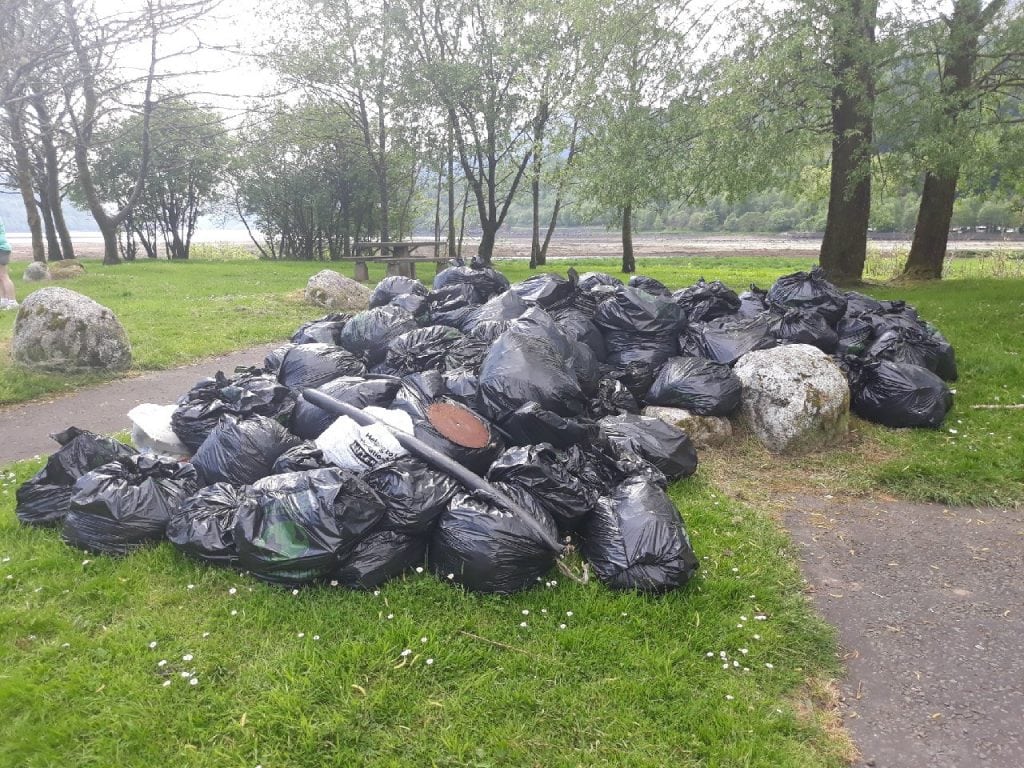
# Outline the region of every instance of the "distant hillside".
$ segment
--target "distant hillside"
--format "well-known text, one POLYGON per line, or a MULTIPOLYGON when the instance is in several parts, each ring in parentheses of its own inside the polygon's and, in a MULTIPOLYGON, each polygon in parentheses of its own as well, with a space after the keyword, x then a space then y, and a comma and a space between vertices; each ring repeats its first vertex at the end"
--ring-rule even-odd
MULTIPOLYGON (((21 197, 18 193, 4 190, 0 190, 0 216, 7 232, 29 232, 24 206, 21 197)), ((91 215, 87 212, 79 210, 69 205, 65 204, 63 208, 66 221, 70 231, 96 231, 97 227, 91 215)))

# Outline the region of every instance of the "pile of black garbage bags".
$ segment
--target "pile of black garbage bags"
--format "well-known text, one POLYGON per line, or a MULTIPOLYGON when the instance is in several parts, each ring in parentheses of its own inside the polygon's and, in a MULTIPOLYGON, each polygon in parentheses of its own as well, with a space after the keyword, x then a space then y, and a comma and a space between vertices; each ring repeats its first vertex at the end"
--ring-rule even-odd
POLYGON ((514 285, 491 267, 459 265, 440 271, 431 289, 411 277, 387 277, 376 286, 366 312, 330 315, 306 324, 260 365, 202 380, 180 398, 169 423, 188 455, 157 457, 74 427, 54 437, 62 446, 17 493, 17 515, 24 524, 60 527, 65 542, 89 551, 121 555, 165 538, 186 555, 208 563, 243 570, 266 582, 292 586, 324 581, 367 590, 409 570, 426 566, 440 578, 476 591, 510 593, 542 583, 568 544, 578 549, 601 581, 612 588, 658 593, 682 586, 699 567, 682 520, 665 490, 669 482, 694 474, 698 456, 684 431, 639 413, 643 404, 671 406, 709 415, 727 415, 739 405, 741 385, 729 367, 748 351, 786 343, 810 343, 840 357, 852 384, 854 409, 866 418, 897 426, 937 426, 951 402, 941 377, 956 377, 952 347, 909 306, 838 291, 815 272, 782 277, 770 290, 737 294, 718 282, 701 282, 673 293, 653 278, 633 277, 627 286, 606 273, 537 274, 514 285), (369 434, 338 446, 341 420, 302 395, 307 388, 383 418, 491 484, 511 505, 465 487, 447 471, 369 434), (484 433, 462 441, 430 419, 438 403, 470 414, 484 433))

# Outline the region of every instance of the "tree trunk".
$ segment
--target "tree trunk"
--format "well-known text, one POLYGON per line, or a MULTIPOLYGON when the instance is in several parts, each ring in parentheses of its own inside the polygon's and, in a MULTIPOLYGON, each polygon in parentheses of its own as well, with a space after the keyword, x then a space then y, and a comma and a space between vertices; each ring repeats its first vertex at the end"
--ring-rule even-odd
POLYGON ((622 243, 623 247, 622 266, 622 272, 628 274, 635 273, 636 269, 633 246, 632 233, 633 224, 632 219, 632 203, 627 203, 624 207, 622 213, 622 243))
MULTIPOLYGON (((550 242, 557 224, 559 214, 563 199, 565 177, 564 172, 557 186, 557 191, 552 212, 544 239, 540 249, 541 263, 546 263, 546 256, 550 242)), ((576 151, 578 120, 574 120, 568 154, 565 163, 564 171, 568 169, 572 162, 576 151)))
POLYGON ((53 138, 53 124, 44 97, 33 88, 32 103, 39 120, 41 142, 44 156, 44 184, 51 208, 52 220, 60 245, 58 259, 75 259, 74 248, 66 222, 63 215, 60 188, 60 166, 53 138))
POLYGON ((540 162, 535 149, 534 156, 534 173, 531 183, 532 213, 532 222, 531 253, 529 267, 533 269, 545 263, 545 257, 541 251, 540 230, 540 212, 539 208, 540 182, 539 176, 540 162))
POLYGON ((482 230, 482 235, 477 255, 484 264, 490 265, 497 233, 500 225, 492 221, 481 222, 482 230))
POLYGON ((454 146, 452 135, 453 128, 449 122, 449 137, 447 149, 448 153, 447 185, 448 207, 447 257, 452 258, 453 254, 457 253, 456 244, 455 205, 455 190, 454 169, 455 165, 454 146))
POLYGON ((532 232, 530 269, 545 264, 545 254, 541 251, 540 230, 540 209, 539 204, 542 161, 542 148, 549 108, 546 100, 542 100, 533 124, 532 176, 531 181, 532 216, 532 232))
MULTIPOLYGON (((1006 3, 999 0, 991 1, 983 10, 978 0, 958 0, 947 22, 949 26, 948 50, 939 84, 944 103, 944 115, 948 124, 948 135, 955 137, 957 125, 963 112, 970 108, 980 41, 984 27, 1006 3)), ((926 173, 913 241, 903 275, 911 279, 941 279, 960 166, 958 160, 952 160, 943 168, 934 168, 926 173)))
POLYGON ((941 279, 948 238, 949 227, 953 212, 958 174, 941 176, 928 172, 926 175, 910 253, 903 272, 904 276, 911 279, 941 279))
POLYGON ((35 199, 32 172, 32 163, 25 136, 23 118, 18 108, 11 100, 4 105, 8 115, 16 166, 16 180, 26 212, 27 222, 31 231, 33 261, 46 262, 46 259, 41 222, 35 199))
POLYGON ((437 184, 435 200, 434 223, 434 238, 435 242, 434 249, 434 256, 435 260, 439 258, 440 243, 439 245, 441 222, 441 201, 442 195, 443 173, 439 168, 437 178, 437 184))
POLYGON ((873 116, 875 93, 873 66, 870 53, 874 49, 877 0, 851 0, 850 4, 837 12, 832 23, 834 57, 832 99, 832 145, 829 205, 819 262, 829 279, 841 285, 861 282, 865 262, 871 195, 871 156, 873 148, 873 116))
POLYGON ((58 261, 62 260, 62 256, 59 239, 53 221, 52 207, 47 192, 45 182, 40 185, 39 194, 39 208, 43 225, 45 232, 47 247, 47 259, 50 261, 58 261))

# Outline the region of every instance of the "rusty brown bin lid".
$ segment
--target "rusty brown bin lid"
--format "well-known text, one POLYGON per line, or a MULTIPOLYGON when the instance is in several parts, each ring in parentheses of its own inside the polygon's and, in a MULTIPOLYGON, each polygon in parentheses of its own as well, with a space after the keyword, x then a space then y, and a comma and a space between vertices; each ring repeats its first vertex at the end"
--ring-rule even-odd
POLYGON ((427 419, 440 434, 452 442, 466 448, 484 448, 489 444, 491 437, 489 429, 485 422, 470 409, 460 404, 452 402, 437 402, 428 406, 426 410, 427 419))

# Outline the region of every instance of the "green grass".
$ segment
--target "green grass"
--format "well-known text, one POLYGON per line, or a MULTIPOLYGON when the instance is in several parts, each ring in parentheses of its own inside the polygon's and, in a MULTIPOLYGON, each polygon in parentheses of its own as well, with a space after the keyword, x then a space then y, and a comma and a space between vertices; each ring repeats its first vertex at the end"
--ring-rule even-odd
MULTIPOLYGON (((125 327, 133 348, 133 370, 160 370, 188 363, 205 356, 232 351, 261 343, 287 339, 300 323, 322 316, 323 311, 302 303, 301 294, 309 277, 324 268, 334 268, 351 276, 351 264, 258 261, 229 252, 226 258, 193 259, 189 261, 143 260, 105 268, 98 260, 83 260, 87 274, 73 280, 45 285, 59 285, 84 294, 112 310, 125 327)), ((70 377, 29 372, 12 364, 8 352, 16 312, 0 312, 0 404, 20 402, 104 380, 96 375, 70 377)), ((27 262, 10 264, 20 301, 44 285, 24 283, 20 278, 27 262)), ((373 282, 383 276, 383 266, 371 265, 370 277, 373 282)), ((434 273, 432 265, 419 271, 429 281, 434 273)))
POLYGON ((903 497, 960 505, 1011 505, 1024 503, 1024 411, 1008 409, 976 409, 971 406, 1024 404, 1024 279, 991 280, 963 279, 932 285, 902 285, 872 289, 870 293, 883 298, 901 298, 916 306, 922 316, 939 327, 956 349, 960 380, 949 385, 956 390, 955 407, 940 430, 892 430, 871 426, 868 433, 899 458, 869 469, 874 486, 903 497))
POLYGON ((810 611, 786 541, 771 521, 720 496, 698 476, 672 488, 702 562, 700 575, 685 588, 660 598, 610 592, 594 581, 583 587, 553 573, 559 584, 508 597, 469 595, 424 573, 391 582, 375 594, 320 586, 293 594, 241 575, 188 562, 167 543, 122 559, 91 556, 62 545, 56 531, 19 529, 13 515, 14 487, 39 465, 23 461, 0 483, 0 709, 5 713, 0 765, 23 766, 447 766, 842 766, 847 743, 830 737, 824 720, 803 714, 808 681, 837 673, 833 633, 810 611), (192 687, 180 672, 192 672, 199 683, 192 687))

